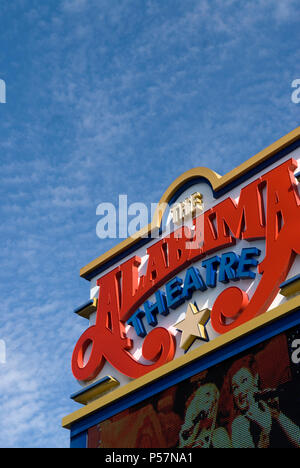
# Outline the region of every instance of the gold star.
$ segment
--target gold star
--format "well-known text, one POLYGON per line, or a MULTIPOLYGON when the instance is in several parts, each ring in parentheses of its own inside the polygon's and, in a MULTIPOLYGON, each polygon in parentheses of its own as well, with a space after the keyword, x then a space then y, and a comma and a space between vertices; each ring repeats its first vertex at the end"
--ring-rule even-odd
POLYGON ((209 341, 205 326, 210 317, 210 310, 206 309, 199 311, 195 304, 189 303, 186 314, 185 319, 175 324, 175 326, 178 330, 182 332, 180 347, 186 351, 193 343, 197 338, 207 341, 209 341))

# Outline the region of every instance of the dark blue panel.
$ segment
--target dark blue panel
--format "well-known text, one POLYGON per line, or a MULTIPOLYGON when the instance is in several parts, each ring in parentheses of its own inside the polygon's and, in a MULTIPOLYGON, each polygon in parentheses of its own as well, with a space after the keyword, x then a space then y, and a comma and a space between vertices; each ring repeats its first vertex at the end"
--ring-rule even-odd
POLYGON ((103 383, 110 382, 111 378, 107 376, 82 389, 71 395, 70 398, 74 400, 79 396, 80 396, 86 393, 90 390, 102 385, 103 383))
POLYGON ((281 289, 293 283, 294 282, 298 281, 300 278, 300 274, 298 275, 297 275, 291 278, 280 285, 280 287, 281 289))
POLYGON ((77 448, 75 449, 87 448, 87 431, 85 431, 73 436, 71 432, 71 437, 70 448, 77 448))
POLYGON ((81 313, 80 312, 80 311, 93 304, 93 300, 91 300, 86 303, 80 306, 75 309, 74 308, 74 313, 77 314, 81 313))

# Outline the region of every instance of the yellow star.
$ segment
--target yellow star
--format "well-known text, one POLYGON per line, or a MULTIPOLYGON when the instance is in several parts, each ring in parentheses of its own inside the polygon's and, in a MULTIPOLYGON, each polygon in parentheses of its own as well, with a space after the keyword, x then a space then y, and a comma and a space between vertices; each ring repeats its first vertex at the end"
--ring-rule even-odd
POLYGON ((210 317, 210 310, 206 309, 199 311, 197 307, 193 304, 189 303, 186 314, 185 319, 175 324, 175 326, 178 330, 182 332, 180 347, 186 351, 193 343, 197 338, 207 341, 209 341, 205 326, 210 317))

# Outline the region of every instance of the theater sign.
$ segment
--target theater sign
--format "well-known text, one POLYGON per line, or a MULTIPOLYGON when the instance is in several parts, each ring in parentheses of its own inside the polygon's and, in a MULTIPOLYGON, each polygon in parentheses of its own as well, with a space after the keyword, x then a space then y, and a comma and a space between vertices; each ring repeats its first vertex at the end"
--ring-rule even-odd
POLYGON ((90 299, 75 311, 86 320, 86 327, 74 347, 71 366, 74 377, 81 386, 72 398, 84 406, 65 418, 62 425, 71 429, 88 418, 119 403, 126 397, 145 391, 145 397, 167 387, 165 381, 190 369, 190 375, 197 370, 211 367, 233 353, 231 346, 240 351, 246 348, 254 336, 272 336, 268 330, 283 320, 289 320, 300 306, 300 195, 298 179, 300 175, 300 127, 222 177, 210 169, 199 167, 188 171, 175 180, 162 196, 151 224, 83 268, 80 275, 90 283, 90 299))

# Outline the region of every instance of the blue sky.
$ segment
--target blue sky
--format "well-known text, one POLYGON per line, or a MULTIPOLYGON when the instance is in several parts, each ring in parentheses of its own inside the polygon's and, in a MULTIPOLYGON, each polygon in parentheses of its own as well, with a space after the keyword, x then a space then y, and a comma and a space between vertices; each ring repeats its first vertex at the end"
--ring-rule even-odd
POLYGON ((183 172, 196 166, 205 166, 224 174, 298 126, 300 106, 291 102, 292 80, 300 78, 299 29, 299 4, 291 0, 122 0, 2 0, 0 10, 0 79, 6 80, 7 104, 0 104, 0 217, 0 293, 1 297, 0 338, 6 342, 6 364, 0 364, 0 447, 69 447, 69 433, 60 427, 62 417, 79 407, 68 396, 79 389, 69 367, 74 345, 87 324, 73 313, 73 309, 89 299, 89 284, 79 277, 79 269, 114 245, 116 240, 99 240, 96 235, 96 208, 100 202, 117 203, 119 194, 128 194, 128 202, 156 203, 170 183, 183 172))

